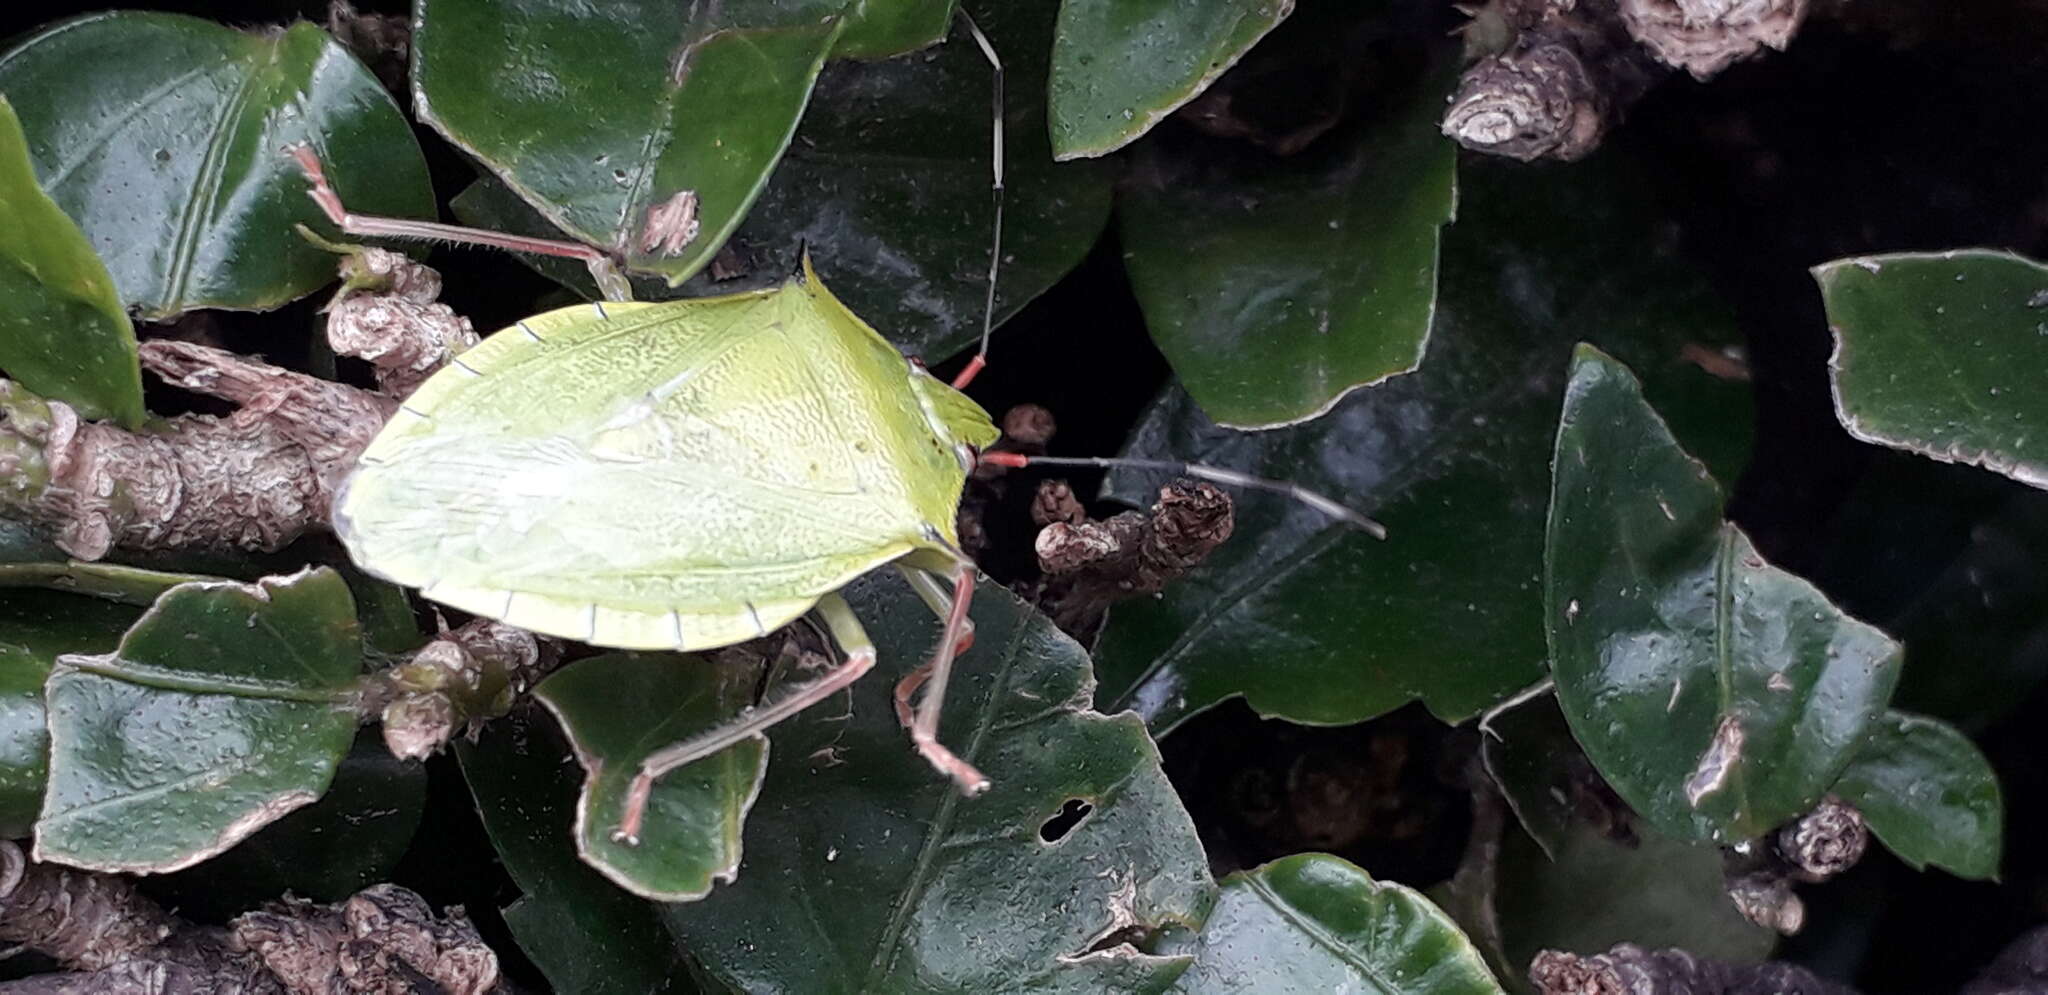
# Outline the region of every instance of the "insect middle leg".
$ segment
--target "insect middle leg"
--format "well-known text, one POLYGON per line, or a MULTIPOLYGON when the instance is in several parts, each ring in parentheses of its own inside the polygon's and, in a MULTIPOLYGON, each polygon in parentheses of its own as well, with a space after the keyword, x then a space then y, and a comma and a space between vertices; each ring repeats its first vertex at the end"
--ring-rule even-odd
POLYGON ((754 708, 738 720, 648 754, 629 787, 619 827, 613 832, 613 839, 636 845, 653 781, 671 771, 714 754, 771 727, 846 687, 869 671, 876 663, 876 650, 851 607, 837 593, 823 596, 814 609, 845 657, 844 661, 818 678, 775 701, 754 708))
POLYGON ((934 767, 951 777, 964 793, 972 796, 986 789, 990 782, 974 767, 937 742, 937 729, 953 660, 972 643, 972 621, 966 616, 974 585, 974 569, 964 563, 954 568, 950 597, 943 583, 924 571, 908 568, 901 570, 918 594, 946 622, 932 657, 899 681, 893 694, 897 718, 910 733, 914 746, 934 767), (926 690, 923 698, 914 709, 911 700, 921 686, 926 690))

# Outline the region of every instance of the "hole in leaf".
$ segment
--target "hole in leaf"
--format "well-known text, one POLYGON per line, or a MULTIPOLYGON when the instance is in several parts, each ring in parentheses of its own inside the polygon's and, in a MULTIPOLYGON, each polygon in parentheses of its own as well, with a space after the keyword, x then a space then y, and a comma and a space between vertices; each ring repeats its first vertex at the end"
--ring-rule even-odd
POLYGON ((1041 839, 1048 844, 1060 842, 1093 811, 1093 806, 1083 799, 1071 798, 1066 801, 1058 812, 1041 825, 1039 832, 1041 839))

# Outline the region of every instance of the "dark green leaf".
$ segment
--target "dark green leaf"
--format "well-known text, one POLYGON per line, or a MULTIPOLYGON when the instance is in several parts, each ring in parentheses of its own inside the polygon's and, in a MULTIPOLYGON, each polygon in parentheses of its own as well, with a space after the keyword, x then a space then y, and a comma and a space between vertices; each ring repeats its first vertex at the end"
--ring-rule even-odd
POLYGON ((834 46, 833 55, 839 58, 877 59, 908 53, 940 41, 945 37, 953 12, 954 0, 860 0, 848 10, 849 23, 834 46))
POLYGON ((767 783, 747 822, 745 856, 736 882, 701 902, 664 906, 664 916, 694 954, 728 982, 750 991, 847 992, 1159 990, 1185 967, 1186 959, 1139 954, 1123 946, 1084 956, 1099 940, 1125 927, 1200 923, 1214 890, 1192 824, 1160 769, 1157 751, 1136 720, 1088 712, 1090 676, 1086 654, 1038 613, 997 587, 975 597, 976 641, 952 676, 940 738, 985 772, 994 786, 980 797, 965 798, 913 752, 890 707, 891 686, 928 654, 938 629, 930 613, 897 577, 860 581, 848 593, 879 647, 879 666, 849 692, 776 727, 767 783), (1086 811, 1077 824, 1047 823, 1082 806, 1086 811))
POLYGON ((629 785, 644 759, 656 750, 718 725, 752 702, 756 673, 717 666, 705 657, 675 653, 615 653, 580 661, 548 677, 535 689, 534 696, 557 716, 587 775, 574 826, 578 849, 587 862, 621 886, 646 898, 680 902, 704 897, 716 881, 730 881, 741 859, 741 832, 747 812, 757 797, 768 758, 768 741, 759 735, 657 779, 646 804, 645 827, 637 843, 622 842, 612 836, 621 823, 629 785))
POLYGON ((1871 723, 1883 710, 1899 673, 1900 649, 1879 630, 1845 615, 1811 584, 1765 562, 1742 531, 1723 520, 1723 494, 1703 464, 1688 455, 1644 397, 1630 370, 1588 345, 1574 356, 1556 443, 1553 492, 1546 541, 1545 607, 1558 700, 1588 756, 1622 797, 1652 825, 1677 838, 1732 842, 1749 839, 1810 808, 1841 772, 1871 723))
POLYGON ((842 28, 844 0, 739 0, 712 6, 682 5, 662 0, 625 0, 572 7, 546 0, 425 0, 415 6, 414 81, 419 116, 492 169, 556 226, 585 242, 621 252, 630 268, 679 282, 705 266, 748 211, 789 141, 818 72, 842 28), (681 251, 670 255, 643 240, 650 213, 685 191, 695 191, 700 231, 681 251))
MULTIPOLYGON (((905 351, 936 362, 978 338, 983 317, 991 227, 990 70, 970 39, 958 33, 938 49, 876 64, 832 64, 823 72, 796 139, 730 244, 745 273, 719 281, 700 275, 681 289, 689 295, 721 294, 775 285, 798 268, 797 253, 806 248, 823 279, 853 310, 905 351)), ((1006 231, 995 318, 1004 321, 1076 265, 1095 241, 1110 213, 1111 175, 1100 163, 1053 165, 1045 143, 1042 87, 1053 0, 968 4, 1007 62, 1006 231)), ((453 208, 467 223, 544 235, 546 224, 501 185, 479 183, 459 196, 453 208)), ((534 259, 536 268, 590 296, 597 289, 580 263, 534 259)), ((675 294, 649 281, 639 281, 635 296, 650 300, 675 294)))
POLYGON ((68 403, 86 418, 111 418, 132 429, 139 427, 144 417, 139 361, 133 328, 109 273, 78 226, 39 188, 20 119, 0 90, 0 229, 10 233, 0 244, 0 368, 35 392, 68 403))
POLYGON ((166 572, 116 564, 69 560, 60 562, 0 563, 0 588, 37 587, 77 593, 142 607, 152 605, 163 592, 183 583, 216 579, 196 574, 166 572))
POLYGON ((1982 753, 1956 729, 1936 720, 1891 710, 1876 723, 1833 791, 1862 811, 1871 830, 1892 851, 1916 870, 1932 863, 1968 879, 1996 878, 2002 846, 2003 807, 1997 776, 1982 753))
POLYGON ((2048 400, 2039 371, 2048 355, 2048 267, 2008 253, 1986 250, 1966 250, 1937 253, 1908 253, 1837 260, 1814 269, 1837 342, 1831 365, 1838 418, 1859 439, 1908 450, 1939 460, 1981 466, 2037 487, 2048 487, 2048 400))
POLYGON ((1453 72, 1433 73, 1397 100, 1397 110, 1363 120, 1321 141, 1307 153, 1276 162, 1263 154, 1246 158, 1239 168, 1191 175, 1173 165, 1198 161, 1153 142, 1119 208, 1127 266, 1154 341, 1172 364, 1177 378, 1207 415, 1223 426, 1268 428, 1314 418, 1353 390, 1411 371, 1421 362, 1436 306, 1439 229, 1453 217, 1456 149, 1437 126, 1453 72))
POLYGON ((287 893, 316 901, 337 902, 370 885, 387 880, 411 844, 422 817, 428 781, 422 764, 395 759, 374 729, 358 735, 353 746, 341 762, 327 791, 317 802, 286 815, 205 864, 150 881, 149 892, 189 917, 224 920, 287 893))
POLYGON ((1627 941, 1654 949, 1678 945, 1702 956, 1738 961, 1755 961, 1769 954, 1777 935, 1746 920, 1726 894, 1719 849, 1670 839, 1641 823, 1601 780, 1580 749, 1553 697, 1547 694, 1489 717, 1483 745, 1484 764, 1526 832, 1506 829, 1493 872, 1491 907, 1507 960, 1519 971, 1539 949, 1551 948, 1593 954, 1627 941))
POLYGON ((1053 66, 1049 88, 1052 144, 1057 159, 1105 155, 1135 140, 1172 111, 1197 96, 1294 9, 1291 0, 1064 0, 1052 49, 1053 66))
POLYGON ((1304 853, 1224 878, 1218 903, 1197 936, 1181 936, 1161 947, 1163 952, 1191 955, 1195 961, 1173 991, 1193 993, 1300 993, 1353 992, 1369 995, 1443 995, 1502 991, 1475 948, 1451 919, 1417 892, 1401 885, 1375 881, 1362 870, 1340 858, 1304 853))
MULTIPOLYGON (((1546 657, 1540 606, 1542 536, 1550 443, 1571 342, 1589 334, 1639 364, 1687 439, 1740 468, 1749 433, 1748 385, 1717 379, 1681 357, 1686 346, 1716 351, 1737 337, 1724 307, 1705 292, 1700 276, 1658 246, 1636 183, 1609 154, 1560 171, 1507 170, 1484 164, 1466 169, 1460 221, 1445 233, 1438 312, 1428 359, 1417 372, 1351 395, 1314 423, 1252 434, 1218 429, 1181 393, 1172 393, 1140 423, 1125 455, 1216 463, 1318 489, 1384 521, 1391 537, 1383 544, 1312 511, 1259 493, 1240 497, 1235 537, 1160 598, 1125 601, 1113 613, 1099 650, 1105 710, 1135 706, 1157 731, 1231 696, 1242 694, 1260 713, 1326 725, 1357 722, 1419 698, 1440 718, 1461 720, 1541 678, 1546 657)), ((1114 472, 1110 492, 1131 504, 1150 504, 1155 476, 1114 472)))
POLYGON ((36 858, 101 870, 147 873, 176 870, 214 856, 270 822, 320 797, 358 726, 351 699, 363 647, 346 585, 332 570, 318 569, 255 583, 200 582, 181 585, 165 593, 106 656, 65 656, 47 683, 51 753, 49 787, 36 828, 36 858))
POLYGON ((139 612, 134 608, 57 592, 32 590, 10 592, 0 600, 0 838, 21 838, 27 836, 41 808, 48 769, 48 738, 44 700, 44 682, 61 654, 103 652, 114 647, 139 612))
POLYGON ((282 147, 307 141, 319 152, 329 178, 354 212, 431 217, 435 209, 423 162, 406 121, 372 74, 312 24, 243 32, 192 17, 158 13, 113 12, 94 14, 43 28, 0 57, 0 85, 22 116, 39 177, 51 196, 84 229, 130 308, 155 319, 203 307, 254 309, 273 308, 333 281, 334 258, 294 233, 295 222, 333 233, 282 147))
POLYGON ((557 991, 591 995, 648 995, 690 992, 681 958, 651 905, 626 893, 578 858, 573 827, 583 774, 552 719, 537 710, 518 710, 487 725, 477 743, 457 742, 464 774, 498 856, 524 896, 505 910, 506 921, 523 950, 534 960, 557 991))

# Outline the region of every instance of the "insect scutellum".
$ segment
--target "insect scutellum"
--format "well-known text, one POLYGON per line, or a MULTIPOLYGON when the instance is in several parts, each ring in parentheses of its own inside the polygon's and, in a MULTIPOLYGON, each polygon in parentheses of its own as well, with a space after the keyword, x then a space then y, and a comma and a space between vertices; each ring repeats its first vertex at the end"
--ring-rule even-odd
POLYGON ((959 23, 992 67, 992 238, 979 348, 949 385, 897 351, 825 289, 804 255, 800 274, 777 288, 719 297, 650 303, 628 302, 622 271, 609 252, 583 244, 349 213, 306 147, 290 148, 309 181, 309 196, 347 234, 425 238, 582 259, 612 299, 528 317, 471 348, 415 391, 365 451, 335 503, 333 526, 360 567, 447 605, 539 632, 620 649, 703 650, 756 638, 810 613, 844 655, 829 671, 719 726, 646 756, 629 787, 614 837, 637 842, 654 783, 665 774, 759 733, 850 685, 876 665, 876 650, 838 588, 879 566, 894 566, 944 624, 931 656, 897 682, 892 706, 918 752, 970 796, 990 785, 980 771, 938 742, 938 725, 953 662, 973 641, 968 613, 977 573, 954 535, 961 488, 977 461, 1003 466, 1130 465, 1280 492, 1378 536, 1379 526, 1338 503, 1295 486, 1201 465, 1101 458, 1066 459, 983 452, 998 434, 987 412, 960 392, 987 363, 1001 255, 1004 181, 1002 66, 990 41, 962 10, 959 23), (594 407, 564 419, 532 410, 531 397, 594 395, 594 407), (644 507, 691 507, 702 515, 650 529, 632 516, 644 507), (760 412, 839 431, 837 440, 795 430, 760 412), (765 376, 764 369, 805 369, 801 378, 765 376))

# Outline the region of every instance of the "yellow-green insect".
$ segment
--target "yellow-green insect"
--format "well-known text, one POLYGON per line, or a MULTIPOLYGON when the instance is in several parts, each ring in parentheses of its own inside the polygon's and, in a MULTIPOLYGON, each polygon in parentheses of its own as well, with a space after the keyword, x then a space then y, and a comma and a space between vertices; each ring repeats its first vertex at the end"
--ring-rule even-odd
MULTIPOLYGON (((332 523, 358 566, 439 602, 536 632, 615 648, 705 650, 756 638, 814 611, 845 656, 830 672, 721 726, 647 756, 630 788, 617 838, 635 840, 654 779, 761 731, 859 679, 875 664, 875 648, 837 589, 866 572, 893 564, 945 623, 937 648, 894 689, 896 711, 918 751, 970 795, 989 782, 935 738, 951 663, 969 642, 974 565, 958 548, 955 519, 965 478, 976 462, 1147 465, 1245 486, 1276 489, 1377 534, 1379 526, 1318 494, 1220 469, 1176 463, 980 454, 999 435, 988 413, 960 392, 986 356, 997 252, 993 250, 981 351, 949 387, 909 361, 826 289, 809 266, 776 289, 713 298, 584 304, 533 316, 496 333, 443 368, 410 396, 363 454, 336 502, 332 523)), ((329 219, 351 234, 438 238, 582 258, 613 292, 623 286, 608 254, 590 246, 348 213, 322 178, 317 158, 293 149, 329 219)), ((996 134, 995 231, 1001 245, 1000 129, 996 134)), ((686 227, 687 203, 662 228, 686 227)), ((994 52, 969 21, 971 35, 994 64, 994 52)))
MULTIPOLYGON (((848 656, 833 672, 738 722, 649 757, 633 794, 637 801, 659 775, 738 741, 857 679, 875 662, 872 646, 837 590, 860 574, 893 563, 952 624, 926 669, 933 685, 911 727, 917 748, 970 792, 987 782, 933 739, 946 667, 960 638, 974 569, 957 547, 955 515, 967 472, 998 432, 983 409, 906 358, 827 291, 805 260, 804 273, 775 289, 708 299, 578 305, 524 319, 461 355, 409 397, 366 451, 335 504, 333 525, 358 565, 438 602, 544 634, 618 648, 706 650, 761 636, 815 609, 848 656)), ((915 678, 898 691, 899 706, 907 710, 915 678)))

